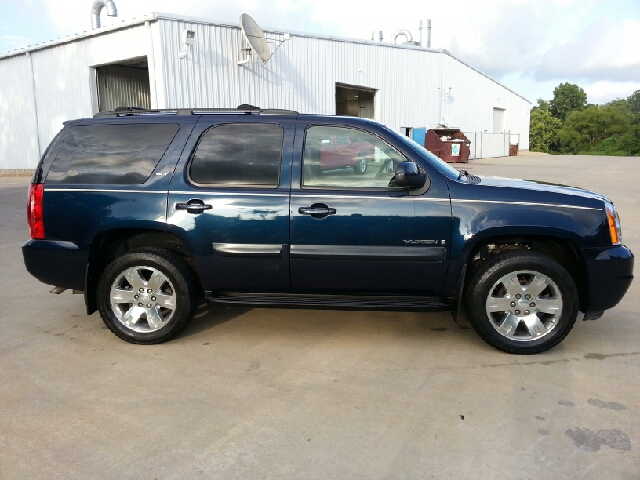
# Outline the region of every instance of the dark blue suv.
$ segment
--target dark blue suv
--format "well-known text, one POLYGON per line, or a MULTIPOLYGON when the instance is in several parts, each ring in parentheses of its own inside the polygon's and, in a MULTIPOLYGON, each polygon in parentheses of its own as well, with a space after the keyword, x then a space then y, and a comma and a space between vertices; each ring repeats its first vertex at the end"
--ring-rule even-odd
POLYGON ((633 255, 622 243, 619 218, 612 203, 602 195, 575 188, 510 179, 476 177, 448 166, 422 147, 376 122, 350 117, 300 115, 294 112, 244 106, 231 110, 116 111, 65 123, 38 165, 30 190, 28 214, 32 239, 22 246, 27 271, 59 292, 65 289, 83 291, 88 315, 97 310, 113 333, 131 343, 150 344, 169 340, 188 324, 200 300, 231 304, 388 309, 453 309, 455 318, 463 305, 475 330, 489 344, 508 353, 535 354, 557 345, 570 332, 580 310, 586 319, 596 319, 619 302, 633 279, 633 255))

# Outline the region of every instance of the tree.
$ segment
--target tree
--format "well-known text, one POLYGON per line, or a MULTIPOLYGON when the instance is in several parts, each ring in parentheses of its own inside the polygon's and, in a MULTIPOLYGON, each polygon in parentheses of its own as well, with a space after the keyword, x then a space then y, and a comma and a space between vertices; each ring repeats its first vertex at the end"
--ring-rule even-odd
POLYGON ((564 121, 569 113, 578 110, 584 109, 587 103, 587 96, 584 90, 577 85, 566 82, 558 85, 554 90, 554 97, 549 103, 551 113, 554 117, 564 121))
POLYGON ((537 106, 533 107, 534 110, 538 109, 542 110, 549 111, 550 107, 549 102, 540 98, 536 99, 537 106))
POLYGON ((605 106, 617 108, 626 115, 630 115, 630 105, 628 100, 624 99, 616 98, 616 99, 609 102, 603 105, 605 106))
POLYGON ((607 145, 612 146, 616 141, 615 139, 625 134, 629 129, 629 119, 618 106, 591 106, 583 110, 572 111, 567 116, 565 123, 558 132, 558 139, 563 153, 580 153, 596 151, 603 141, 612 138, 607 145))
POLYGON ((637 115, 640 114, 640 90, 636 90, 633 94, 628 97, 627 100, 629 108, 630 113, 637 115))
POLYGON ((547 153, 552 153, 557 142, 557 134, 563 123, 556 118, 554 118, 548 110, 542 108, 539 101, 540 107, 534 107, 531 112, 530 117, 530 150, 547 153))

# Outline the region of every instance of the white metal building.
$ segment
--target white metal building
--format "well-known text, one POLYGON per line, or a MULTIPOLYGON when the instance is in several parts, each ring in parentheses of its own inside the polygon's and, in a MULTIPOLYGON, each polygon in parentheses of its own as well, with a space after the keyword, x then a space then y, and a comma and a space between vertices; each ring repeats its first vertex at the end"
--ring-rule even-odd
MULTIPOLYGON (((234 107, 246 103, 262 107, 290 109, 304 113, 360 115, 375 119, 404 134, 407 128, 430 127, 440 124, 461 128, 473 142, 472 157, 505 156, 510 136, 519 135, 519 149, 528 149, 530 102, 492 79, 462 62, 446 51, 427 49, 421 47, 289 32, 292 38, 283 43, 266 65, 254 56, 244 66, 237 63, 248 56, 240 26, 220 24, 196 18, 154 13, 145 17, 0 55, 0 171, 27 171, 34 168, 45 148, 66 120, 92 116, 99 111, 125 105, 156 108, 199 107, 234 107), (195 42, 187 51, 182 39, 184 30, 195 31, 195 42)), ((267 38, 274 41, 273 49, 283 38, 283 32, 265 31, 267 38)))

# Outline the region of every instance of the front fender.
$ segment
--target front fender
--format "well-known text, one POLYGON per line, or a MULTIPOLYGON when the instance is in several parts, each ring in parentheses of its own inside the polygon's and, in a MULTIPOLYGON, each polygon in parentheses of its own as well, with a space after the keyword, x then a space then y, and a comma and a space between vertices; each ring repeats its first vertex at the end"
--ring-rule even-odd
POLYGON ((450 266, 442 294, 451 297, 455 292, 456 285, 463 267, 470 260, 470 256, 477 246, 492 239, 509 238, 517 238, 530 239, 538 237, 562 239, 580 248, 588 248, 610 244, 604 211, 600 208, 536 202, 465 200, 461 201, 452 199, 452 238, 450 250, 450 266))

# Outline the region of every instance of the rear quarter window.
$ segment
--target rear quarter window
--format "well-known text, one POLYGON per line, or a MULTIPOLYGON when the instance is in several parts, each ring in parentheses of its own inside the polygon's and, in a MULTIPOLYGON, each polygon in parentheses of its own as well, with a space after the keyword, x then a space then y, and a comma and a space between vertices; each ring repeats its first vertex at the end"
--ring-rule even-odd
POLYGON ((239 123, 215 126, 207 130, 202 136, 193 154, 189 170, 189 175, 192 182, 202 185, 214 185, 226 187, 239 187, 260 186, 273 188, 278 187, 284 134, 283 128, 277 124, 251 123, 239 123))
POLYGON ((105 125, 75 126, 67 135, 46 177, 46 184, 142 184, 148 179, 178 131, 180 126, 176 124, 120 124, 118 125, 105 125))

